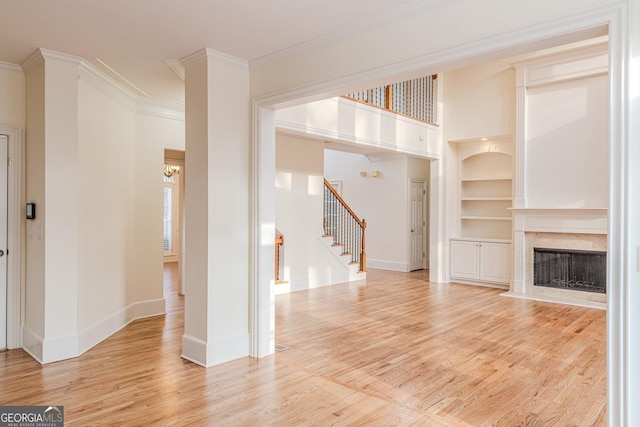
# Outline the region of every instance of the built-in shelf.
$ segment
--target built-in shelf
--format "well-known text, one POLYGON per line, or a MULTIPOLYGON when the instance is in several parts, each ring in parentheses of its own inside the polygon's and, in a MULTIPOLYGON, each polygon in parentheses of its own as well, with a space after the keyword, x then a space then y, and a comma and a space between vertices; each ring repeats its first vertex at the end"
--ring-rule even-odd
POLYGON ((500 137, 495 140, 490 138, 485 141, 472 140, 458 143, 460 191, 459 195, 460 211, 460 232, 458 236, 464 238, 510 240, 512 233, 512 208, 513 186, 512 180, 513 172, 513 164, 510 141, 504 137, 500 137))
MULTIPOLYGON (((512 201, 512 197, 463 197, 462 199, 461 197, 461 201, 512 201)), ((510 210, 513 208, 507 208, 510 210)))
POLYGON ((461 182, 469 182, 488 181, 507 181, 511 182, 512 178, 502 177, 488 178, 490 177, 486 177, 482 178, 465 178, 461 179, 461 182))
POLYGON ((512 217, 500 217, 480 216, 462 216, 461 219, 464 220, 481 220, 500 221, 511 221, 512 217))

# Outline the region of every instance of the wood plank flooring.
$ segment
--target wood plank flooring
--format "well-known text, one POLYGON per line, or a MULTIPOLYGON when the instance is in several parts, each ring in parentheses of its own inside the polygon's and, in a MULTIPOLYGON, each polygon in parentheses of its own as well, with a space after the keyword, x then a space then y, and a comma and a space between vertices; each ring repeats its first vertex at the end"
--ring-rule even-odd
POLYGON ((605 311, 500 297, 500 290, 461 285, 431 285, 425 272, 401 273, 370 270, 365 281, 310 290, 276 297, 277 342, 290 348, 263 359, 244 358, 207 369, 180 359, 183 312, 182 298, 176 294, 176 269, 166 268, 167 316, 136 321, 78 358, 41 366, 20 350, 0 352, 0 405, 65 405, 66 426, 96 425, 329 426, 600 426, 606 424, 606 402, 605 311))

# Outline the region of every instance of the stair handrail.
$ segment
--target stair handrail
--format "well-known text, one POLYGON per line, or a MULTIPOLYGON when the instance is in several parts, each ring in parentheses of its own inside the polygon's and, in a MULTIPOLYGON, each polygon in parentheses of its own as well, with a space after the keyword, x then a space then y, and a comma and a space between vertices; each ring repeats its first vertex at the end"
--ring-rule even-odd
MULTIPOLYGON (((333 195, 343 208, 344 208, 360 227, 361 231, 361 250, 358 258, 359 266, 359 270, 365 272, 366 270, 366 262, 365 239, 365 232, 367 225, 365 219, 360 219, 351 208, 345 201, 336 191, 325 177, 324 182, 325 186, 333 195)), ((327 228, 327 221, 325 217, 323 225, 324 232, 325 236, 329 234, 327 228)))

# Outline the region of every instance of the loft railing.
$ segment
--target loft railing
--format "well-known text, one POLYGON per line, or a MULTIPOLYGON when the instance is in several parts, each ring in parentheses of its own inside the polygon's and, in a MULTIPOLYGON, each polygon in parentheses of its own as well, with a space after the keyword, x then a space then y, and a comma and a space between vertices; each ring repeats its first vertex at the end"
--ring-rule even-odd
POLYGON ((352 263, 359 263, 359 271, 366 271, 365 233, 366 223, 365 219, 360 220, 358 217, 335 190, 325 178, 324 183, 324 232, 325 236, 333 236, 333 245, 342 245, 343 256, 349 254, 352 263))
POLYGON ((352 93, 345 95, 345 97, 423 121, 433 124, 437 124, 437 83, 436 85, 437 74, 435 74, 372 89, 352 93))

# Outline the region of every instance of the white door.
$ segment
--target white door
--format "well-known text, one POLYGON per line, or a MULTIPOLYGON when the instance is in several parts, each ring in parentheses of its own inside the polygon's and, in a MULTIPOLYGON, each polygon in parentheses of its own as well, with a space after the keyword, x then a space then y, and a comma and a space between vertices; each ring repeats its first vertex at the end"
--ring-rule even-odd
POLYGON ((409 203, 410 215, 410 257, 409 270, 412 271, 425 268, 426 260, 426 202, 426 188, 425 181, 410 180, 410 199, 409 203))
POLYGON ((0 349, 5 349, 7 346, 7 253, 7 192, 7 176, 8 140, 5 135, 0 135, 0 349))

